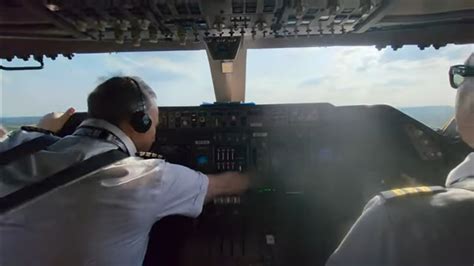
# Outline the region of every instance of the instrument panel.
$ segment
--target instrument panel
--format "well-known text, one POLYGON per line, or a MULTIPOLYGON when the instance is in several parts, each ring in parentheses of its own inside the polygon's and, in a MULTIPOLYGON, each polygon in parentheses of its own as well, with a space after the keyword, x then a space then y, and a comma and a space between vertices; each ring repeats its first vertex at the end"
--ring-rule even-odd
MULTIPOLYGON (((160 120, 153 151, 163 156, 167 161, 187 166, 205 173, 216 173, 226 171, 251 171, 256 173, 255 186, 246 194, 217 198, 206 206, 198 219, 179 217, 166 217, 155 224, 150 233, 150 241, 144 265, 323 265, 360 213, 365 203, 378 192, 396 187, 419 185, 442 185, 448 172, 463 156, 453 156, 451 144, 441 135, 412 118, 389 106, 344 106, 338 107, 325 103, 309 104, 259 105, 236 104, 208 105, 193 107, 163 107, 159 109, 160 120)), ((86 114, 79 114, 66 127, 63 134, 71 133, 86 114)))
MULTIPOLYGON (((225 171, 256 171, 257 187, 245 195, 219 198, 206 207, 199 219, 192 226, 184 241, 173 248, 181 251, 174 258, 168 257, 167 261, 177 265, 323 265, 350 226, 358 216, 366 201, 380 191, 399 186, 409 186, 416 183, 429 184, 442 184, 448 168, 448 160, 442 150, 442 136, 415 120, 388 106, 358 106, 336 107, 329 104, 312 104, 266 105, 216 105, 196 107, 172 107, 160 109, 160 124, 154 150, 172 162, 182 164, 206 173, 213 173, 225 171)), ((148 256, 147 265, 154 265, 169 254, 169 250, 155 256, 148 256)), ((167 248, 156 242, 150 242, 152 250, 156 251, 167 248)), ((162 234, 158 224, 153 239, 158 240, 162 234)), ((171 243, 162 237, 162 243, 171 243)))

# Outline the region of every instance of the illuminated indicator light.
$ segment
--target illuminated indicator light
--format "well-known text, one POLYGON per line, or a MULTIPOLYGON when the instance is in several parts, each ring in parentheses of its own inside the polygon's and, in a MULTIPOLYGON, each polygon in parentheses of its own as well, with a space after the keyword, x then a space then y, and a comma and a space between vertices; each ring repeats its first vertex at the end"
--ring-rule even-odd
POLYGON ((267 188, 262 188, 258 190, 259 193, 266 192, 275 192, 276 190, 277 189, 267 188))
POLYGON ((203 155, 204 156, 199 156, 197 159, 197 164, 199 165, 203 165, 207 164, 209 160, 208 161, 208 157, 203 155))
POLYGON ((266 237, 266 244, 269 245, 274 245, 275 243, 275 237, 272 235, 268 235, 264 236, 266 237))

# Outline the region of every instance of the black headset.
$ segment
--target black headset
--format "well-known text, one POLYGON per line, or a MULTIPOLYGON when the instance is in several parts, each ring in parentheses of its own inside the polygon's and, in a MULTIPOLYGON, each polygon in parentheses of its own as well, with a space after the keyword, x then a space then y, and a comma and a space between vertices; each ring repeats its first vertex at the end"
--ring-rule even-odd
POLYGON ((152 121, 150 117, 146 111, 146 101, 142 91, 138 82, 134 79, 130 77, 125 77, 132 83, 133 83, 139 99, 139 103, 133 108, 132 113, 130 119, 130 123, 134 130, 140 133, 144 133, 148 131, 151 127, 152 121))

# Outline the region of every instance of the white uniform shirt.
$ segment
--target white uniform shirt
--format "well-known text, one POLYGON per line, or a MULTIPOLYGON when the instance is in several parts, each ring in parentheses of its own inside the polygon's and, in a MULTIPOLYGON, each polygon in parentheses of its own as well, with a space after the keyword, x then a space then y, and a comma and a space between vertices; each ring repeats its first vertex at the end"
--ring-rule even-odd
POLYGON ((452 170, 451 171, 448 176, 445 183, 446 187, 451 187, 457 183, 461 182, 467 179, 468 178, 473 178, 474 176, 474 153, 469 153, 471 154, 468 154, 464 161, 457 166, 452 170))
MULTIPOLYGON (((114 265, 141 265, 146 251, 149 230, 156 221, 165 216, 172 215, 198 216, 202 210, 209 180, 203 174, 184 167, 156 159, 144 160, 138 157, 129 157, 65 187, 46 195, 0 217, 0 265, 97 265, 101 266, 114 265)), ((92 138, 79 136, 68 136, 45 150, 0 170, 0 197, 10 193, 30 182, 36 182, 72 164, 103 152, 118 148, 114 144, 92 138), (4 176, 8 176, 9 184, 3 184, 4 176)), ((98 120, 86 122, 109 130, 125 143, 130 154, 134 154, 136 150, 131 140, 118 128, 104 121, 98 120)))
POLYGON ((27 133, 27 132, 22 130, 18 130, 2 138, 0 138, 0 153, 9 150, 22 143, 36 138, 44 135, 43 133, 35 132, 31 132, 27 133))

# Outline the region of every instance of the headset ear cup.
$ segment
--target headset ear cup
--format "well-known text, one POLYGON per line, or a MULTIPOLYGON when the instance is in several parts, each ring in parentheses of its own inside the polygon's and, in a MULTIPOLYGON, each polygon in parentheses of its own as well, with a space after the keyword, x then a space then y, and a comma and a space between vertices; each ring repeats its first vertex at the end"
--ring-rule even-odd
POLYGON ((131 116, 130 122, 135 131, 140 132, 138 133, 143 133, 147 132, 150 128, 152 124, 152 121, 148 114, 145 112, 146 108, 146 105, 145 98, 140 88, 140 86, 138 82, 134 79, 129 77, 126 78, 131 81, 135 86, 134 86, 138 93, 140 98, 139 109, 133 112, 131 116))
POLYGON ((152 124, 152 122, 148 114, 147 114, 143 111, 139 111, 132 114, 130 122, 135 131, 140 132, 138 133, 143 133, 147 132, 150 128, 152 124))

